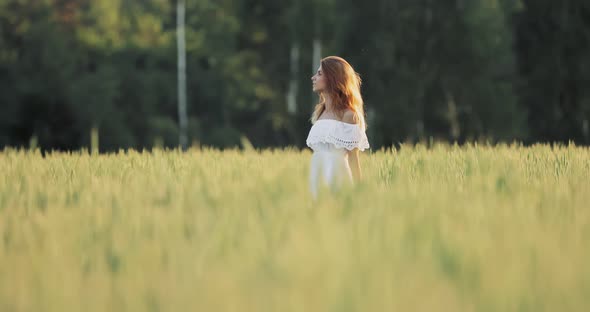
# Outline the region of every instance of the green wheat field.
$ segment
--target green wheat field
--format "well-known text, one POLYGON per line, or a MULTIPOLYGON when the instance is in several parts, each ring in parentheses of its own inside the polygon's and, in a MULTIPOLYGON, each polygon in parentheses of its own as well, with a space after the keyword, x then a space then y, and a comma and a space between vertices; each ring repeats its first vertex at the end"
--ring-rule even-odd
POLYGON ((590 149, 572 145, 524 147, 518 144, 490 146, 473 144, 465 146, 435 145, 429 149, 422 145, 372 151, 362 155, 364 182, 338 193, 325 193, 314 203, 308 192, 308 169, 311 151, 292 148, 269 150, 238 149, 221 151, 212 149, 133 151, 94 155, 86 151, 42 154, 38 151, 7 149, 0 151, 0 311, 448 311, 590 311, 590 149))

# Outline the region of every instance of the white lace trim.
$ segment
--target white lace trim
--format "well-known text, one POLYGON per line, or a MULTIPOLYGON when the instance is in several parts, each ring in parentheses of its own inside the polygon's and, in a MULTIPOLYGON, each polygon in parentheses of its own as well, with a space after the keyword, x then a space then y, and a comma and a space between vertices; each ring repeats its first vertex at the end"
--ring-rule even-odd
POLYGON ((313 149, 315 144, 322 143, 328 143, 333 145, 338 148, 345 148, 348 150, 352 150, 357 147, 361 152, 370 147, 365 131, 357 124, 351 124, 332 119, 319 119, 312 127, 306 141, 307 146, 313 149))

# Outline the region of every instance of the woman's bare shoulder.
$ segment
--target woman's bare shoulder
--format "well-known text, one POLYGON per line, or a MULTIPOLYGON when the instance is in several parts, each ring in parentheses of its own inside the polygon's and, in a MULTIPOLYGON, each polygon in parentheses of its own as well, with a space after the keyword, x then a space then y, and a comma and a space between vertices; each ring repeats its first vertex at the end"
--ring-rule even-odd
POLYGON ((347 109, 344 113, 342 119, 343 122, 351 124, 357 124, 359 121, 358 117, 356 112, 350 109, 347 109))

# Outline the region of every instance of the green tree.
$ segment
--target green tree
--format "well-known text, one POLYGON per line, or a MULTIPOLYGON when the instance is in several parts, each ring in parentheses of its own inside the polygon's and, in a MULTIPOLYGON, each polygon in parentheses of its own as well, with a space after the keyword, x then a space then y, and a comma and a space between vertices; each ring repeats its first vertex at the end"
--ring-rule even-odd
POLYGON ((364 77, 365 86, 363 90, 366 98, 368 111, 379 112, 374 118, 372 134, 377 145, 387 145, 408 139, 413 140, 433 136, 453 140, 459 140, 484 136, 493 139, 506 139, 519 136, 523 130, 522 119, 512 89, 515 77, 510 33, 505 20, 504 11, 495 1, 460 1, 450 2, 427 0, 418 1, 398 0, 394 1, 376 1, 369 4, 351 1, 344 3, 346 11, 354 12, 342 26, 339 33, 341 53, 353 62, 364 77))
POLYGON ((590 143, 590 93, 586 85, 590 79, 590 18, 590 5, 587 1, 579 0, 549 1, 542 0, 536 1, 524 0, 522 9, 515 16, 515 32, 517 36, 517 51, 522 82, 519 91, 522 103, 527 109, 531 135, 530 140, 551 141, 563 141, 573 140, 586 144, 590 143))

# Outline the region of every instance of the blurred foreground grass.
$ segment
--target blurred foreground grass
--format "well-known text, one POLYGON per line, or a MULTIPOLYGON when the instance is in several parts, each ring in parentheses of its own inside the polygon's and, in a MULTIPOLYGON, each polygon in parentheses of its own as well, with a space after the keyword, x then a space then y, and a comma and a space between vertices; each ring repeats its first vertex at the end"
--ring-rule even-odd
POLYGON ((6 149, 0 155, 0 311, 590 311, 590 150, 582 147, 516 146, 477 146, 457 147, 440 145, 430 149, 421 146, 365 153, 362 158, 365 180, 354 189, 335 196, 325 195, 313 206, 306 187, 310 152, 291 149, 240 152, 209 150, 134 152, 94 155, 86 153, 51 153, 42 158, 41 153, 6 149))

